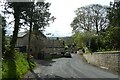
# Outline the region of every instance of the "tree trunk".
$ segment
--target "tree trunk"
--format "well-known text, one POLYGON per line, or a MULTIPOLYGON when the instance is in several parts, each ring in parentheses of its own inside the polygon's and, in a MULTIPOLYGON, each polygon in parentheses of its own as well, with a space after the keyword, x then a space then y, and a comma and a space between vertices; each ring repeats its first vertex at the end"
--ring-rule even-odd
MULTIPOLYGON (((32 26, 32 21, 30 21, 30 28, 29 32, 28 45, 28 49, 27 58, 30 70, 31 71, 32 71, 32 67, 30 61, 30 55, 31 49, 30 51, 31 42, 31 38, 32 26)), ((31 20, 32 20, 32 19, 31 18, 31 20)))
POLYGON ((98 34, 98 23, 96 18, 96 34, 98 34))
POLYGON ((32 27, 32 22, 31 20, 30 25, 29 35, 28 42, 28 52, 27 56, 28 60, 30 56, 30 49, 31 43, 30 45, 31 41, 31 37, 32 27))
POLYGON ((19 19, 20 14, 20 10, 16 7, 14 7, 14 15, 15 21, 14 28, 13 35, 12 39, 10 43, 10 52, 8 53, 9 57, 14 58, 14 50, 17 39, 18 32, 19 28, 19 23, 20 17, 19 19))

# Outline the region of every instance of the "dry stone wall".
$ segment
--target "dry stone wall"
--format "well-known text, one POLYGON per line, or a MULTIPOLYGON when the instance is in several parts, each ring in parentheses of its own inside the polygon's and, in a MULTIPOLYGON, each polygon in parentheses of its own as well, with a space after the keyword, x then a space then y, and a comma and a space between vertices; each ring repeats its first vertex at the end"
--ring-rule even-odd
POLYGON ((120 70, 120 51, 113 51, 109 52, 96 52, 92 53, 84 54, 83 55, 88 62, 89 63, 93 64, 94 65, 99 66, 99 67, 107 69, 111 71, 119 72, 120 70))

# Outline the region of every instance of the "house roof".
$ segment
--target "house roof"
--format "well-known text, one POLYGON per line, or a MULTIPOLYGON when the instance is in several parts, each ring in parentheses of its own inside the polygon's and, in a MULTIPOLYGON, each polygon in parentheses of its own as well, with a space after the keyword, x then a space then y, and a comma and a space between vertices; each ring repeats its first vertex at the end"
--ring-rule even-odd
POLYGON ((23 37, 28 33, 26 32, 19 32, 18 35, 19 38, 23 37))
MULTIPOLYGON (((28 30, 27 32, 19 32, 18 34, 18 38, 21 38, 28 34, 28 30)), ((41 32, 39 32, 39 35, 41 35, 41 37, 45 37, 46 39, 46 36, 41 32)))
POLYGON ((40 31, 40 35, 45 38, 48 38, 41 32, 40 31))

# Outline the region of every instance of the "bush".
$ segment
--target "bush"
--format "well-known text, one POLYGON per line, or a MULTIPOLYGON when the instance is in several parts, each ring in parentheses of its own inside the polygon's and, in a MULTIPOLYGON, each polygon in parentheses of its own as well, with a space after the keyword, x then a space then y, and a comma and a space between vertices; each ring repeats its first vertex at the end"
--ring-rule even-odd
MULTIPOLYGON (((6 79, 4 80, 11 78, 18 78, 16 79, 22 78, 23 75, 29 71, 29 65, 28 64, 26 55, 23 54, 25 53, 15 52, 15 59, 3 59, 2 62, 2 79, 6 79)), ((31 62, 32 68, 35 67, 35 63, 33 62, 31 62)))
POLYGON ((97 51, 98 47, 98 42, 97 44, 98 40, 98 37, 95 36, 91 38, 90 41, 90 50, 93 52, 97 51))
POLYGON ((120 27, 110 27, 106 33, 105 35, 104 42, 106 45, 107 50, 108 49, 115 50, 120 50, 120 27))

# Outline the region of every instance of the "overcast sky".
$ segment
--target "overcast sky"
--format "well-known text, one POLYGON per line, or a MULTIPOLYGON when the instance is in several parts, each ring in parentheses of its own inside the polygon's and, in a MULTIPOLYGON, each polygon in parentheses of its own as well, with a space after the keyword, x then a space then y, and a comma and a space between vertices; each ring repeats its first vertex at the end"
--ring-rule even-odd
POLYGON ((51 33, 55 35, 53 36, 71 36, 72 34, 72 27, 71 29, 70 25, 72 21, 75 16, 75 13, 74 12, 76 9, 81 7, 84 6, 91 4, 96 4, 107 5, 109 6, 110 1, 112 2, 115 0, 45 0, 51 3, 50 10, 50 11, 52 14, 52 15, 56 17, 56 18, 55 22, 50 25, 50 27, 47 27, 45 33, 45 34, 47 33, 51 33))
MULTIPOLYGON (((78 9, 76 8, 80 8, 80 7, 92 4, 96 4, 107 5, 109 6, 110 1, 112 2, 115 0, 46 0, 46 2, 50 2, 51 4, 50 8, 49 8, 51 13, 53 14, 51 15, 56 17, 56 18, 54 22, 55 23, 50 24, 50 25, 48 28, 47 26, 44 33, 45 35, 48 33, 50 33, 53 35, 47 35, 48 36, 62 37, 67 36, 71 36, 72 34, 72 29, 70 25, 73 19, 76 15, 75 15, 74 11, 78 9)), ((8 28, 7 31, 8 29, 8 34, 11 34, 13 30, 12 28, 8 28)), ((0 7, 0 10, 4 8, 0 7)), ((10 20, 12 19, 7 19, 10 20)))

